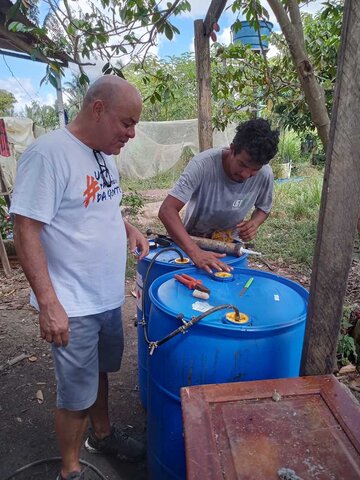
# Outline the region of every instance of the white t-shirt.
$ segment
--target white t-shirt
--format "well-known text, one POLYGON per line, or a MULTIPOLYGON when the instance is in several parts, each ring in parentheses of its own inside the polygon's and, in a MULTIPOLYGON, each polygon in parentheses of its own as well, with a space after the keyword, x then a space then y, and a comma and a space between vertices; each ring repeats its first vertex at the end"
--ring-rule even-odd
MULTIPOLYGON (((65 129, 60 129, 40 137, 30 145, 19 160, 14 192, 10 212, 40 221, 45 224, 41 234, 41 239, 47 260, 50 277, 58 298, 69 317, 95 314, 116 308, 123 303, 126 259, 126 233, 119 206, 122 196, 117 168, 112 157, 102 154, 111 175, 111 187, 105 187, 93 151, 65 129)), ((36 298, 32 292, 30 303, 38 309, 36 298)))

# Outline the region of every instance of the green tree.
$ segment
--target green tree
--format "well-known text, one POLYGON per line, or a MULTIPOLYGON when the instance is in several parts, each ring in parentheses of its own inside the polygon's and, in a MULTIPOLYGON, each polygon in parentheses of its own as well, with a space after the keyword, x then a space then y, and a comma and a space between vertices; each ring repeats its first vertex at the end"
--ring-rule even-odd
POLYGON ((84 63, 96 57, 106 61, 103 73, 113 73, 121 75, 121 69, 114 65, 121 60, 123 65, 126 58, 128 63, 135 58, 144 58, 151 46, 155 44, 158 34, 164 34, 170 41, 179 30, 170 22, 171 17, 191 10, 189 0, 175 0, 164 3, 153 0, 103 0, 86 2, 86 11, 78 8, 78 2, 47 0, 17 0, 14 5, 9 11, 4 23, 0 27, 1 33, 12 43, 37 58, 48 63, 46 79, 56 86, 56 74, 63 74, 61 64, 54 59, 54 51, 64 51, 74 59, 80 66, 81 70, 80 81, 88 84, 88 77, 81 67, 90 63, 84 63), (32 34, 35 42, 31 45, 27 45, 16 36, 14 32, 26 32, 32 34), (19 11, 33 20, 34 24, 26 24, 16 21, 11 21, 19 11), (39 8, 48 9, 42 26, 39 20, 39 8), (50 37, 53 43, 51 46, 45 38, 50 37))
MULTIPOLYGON (((326 109, 329 113, 332 107, 337 68, 337 54, 339 49, 343 10, 343 1, 333 1, 324 9, 313 17, 307 14, 303 15, 304 35, 307 50, 319 82, 324 91, 326 109)), ((284 86, 282 90, 282 95, 277 97, 275 108, 283 125, 291 128, 299 132, 305 132, 313 129, 313 122, 301 87, 297 80, 295 72, 292 66, 292 60, 284 39, 283 35, 274 35, 273 41, 282 54, 272 61, 272 71, 275 76, 281 76, 284 86)))
POLYGON ((87 90, 87 85, 81 81, 81 75, 73 75, 72 80, 64 83, 64 92, 66 93, 67 99, 65 106, 65 108, 68 114, 69 120, 70 122, 75 117, 80 110, 84 98, 87 90))
POLYGON ((163 121, 196 118, 197 114, 197 95, 195 62, 193 53, 186 53, 177 57, 175 56, 169 57, 165 60, 160 60, 155 57, 148 58, 142 65, 130 65, 124 69, 124 74, 127 79, 138 87, 144 99, 144 105, 142 115, 143 120, 163 121))
POLYGON ((9 92, 5 90, 0 89, 0 116, 12 116, 14 113, 14 106, 17 101, 12 93, 9 92))
MULTIPOLYGON (((215 54, 213 60, 212 80, 213 94, 217 104, 215 111, 215 124, 223 128, 228 121, 239 116, 239 112, 261 106, 274 110, 283 126, 289 127, 299 132, 314 129, 314 115, 318 122, 323 117, 326 128, 321 129, 321 141, 326 144, 328 132, 328 113, 331 109, 336 74, 337 52, 339 46, 343 7, 343 0, 329 0, 323 10, 314 17, 308 14, 297 17, 294 12, 299 6, 292 1, 288 2, 288 14, 292 13, 293 24, 289 24, 289 28, 297 22, 296 30, 298 38, 293 41, 301 43, 301 50, 306 52, 306 64, 309 71, 309 76, 317 85, 311 96, 320 91, 315 103, 312 97, 310 105, 298 72, 293 66, 294 58, 290 52, 288 39, 282 34, 273 34, 271 39, 280 51, 277 57, 268 60, 265 55, 256 53, 238 43, 226 47, 214 45, 215 54)), ((264 19, 268 13, 262 10, 254 11, 249 7, 250 1, 243 1, 242 6, 247 8, 248 18, 264 19)))
POLYGON ((48 105, 41 105, 37 102, 33 101, 30 105, 26 105, 24 109, 20 114, 20 116, 29 118, 33 120, 36 125, 41 126, 47 130, 53 130, 59 127, 59 122, 57 112, 56 105, 52 106, 48 105))
MULTIPOLYGON (((316 71, 309 55, 300 7, 309 2, 304 0, 268 0, 269 6, 276 17, 281 29, 292 60, 295 71, 308 107, 310 112, 311 118, 317 130, 319 136, 325 148, 326 147, 329 134, 330 122, 325 100, 325 96, 323 87, 320 82, 316 71)), ((247 20, 250 21, 255 28, 259 29, 259 21, 270 18, 268 13, 259 0, 234 0, 231 8, 235 12, 245 15, 247 20)), ((338 7, 342 7, 343 0, 329 0, 325 4, 325 8, 330 12, 338 7)), ((262 54, 266 62, 266 56, 262 47, 262 54)), ((337 29, 331 27, 331 34, 337 29)), ((261 38, 259 34, 260 42, 261 38)))

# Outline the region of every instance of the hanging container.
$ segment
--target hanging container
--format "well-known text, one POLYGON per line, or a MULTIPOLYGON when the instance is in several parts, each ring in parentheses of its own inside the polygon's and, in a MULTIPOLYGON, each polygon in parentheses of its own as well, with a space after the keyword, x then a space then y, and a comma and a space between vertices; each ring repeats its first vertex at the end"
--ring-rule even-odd
POLYGON ((289 280, 276 275, 256 270, 234 268, 232 281, 215 278, 196 268, 181 271, 201 281, 210 289, 210 298, 205 301, 192 297, 192 291, 174 278, 174 273, 167 274, 154 281, 149 292, 151 307, 148 329, 150 341, 161 340, 180 326, 188 326, 189 321, 212 307, 228 304, 237 307, 241 314, 237 319, 231 307, 210 314, 187 329, 186 333, 177 335, 159 346, 153 343, 154 353, 148 356, 148 442, 148 471, 150 480, 185 479, 185 458, 183 442, 180 397, 180 388, 184 386, 266 379, 297 377, 299 373, 305 327, 308 293, 303 287, 289 280))
MULTIPOLYGON (((141 404, 146 408, 147 398, 147 365, 148 345, 145 340, 143 318, 143 305, 145 313, 145 322, 149 319, 150 301, 148 293, 149 288, 153 281, 163 274, 176 270, 180 270, 194 266, 192 261, 183 250, 173 243, 169 248, 159 247, 150 251, 149 255, 138 262, 136 276, 136 293, 137 315, 138 351, 138 379, 141 404), (148 273, 147 278, 146 275, 151 262, 155 256, 157 256, 148 273), (146 278, 145 293, 144 292, 144 282, 146 278), (185 261, 181 262, 181 254, 185 261), (143 293, 145 296, 143 300, 143 293)), ((228 264, 234 267, 247 267, 248 263, 248 254, 244 254, 239 257, 236 257, 227 255, 220 260, 228 264)))
POLYGON ((261 51, 261 43, 264 50, 268 50, 268 38, 273 28, 273 24, 270 22, 261 20, 259 23, 259 31, 255 30, 248 21, 241 21, 241 28, 235 32, 232 26, 233 39, 233 43, 240 42, 245 45, 249 45, 253 50, 257 50, 261 51), (260 44, 259 34, 261 38, 261 42, 260 44))

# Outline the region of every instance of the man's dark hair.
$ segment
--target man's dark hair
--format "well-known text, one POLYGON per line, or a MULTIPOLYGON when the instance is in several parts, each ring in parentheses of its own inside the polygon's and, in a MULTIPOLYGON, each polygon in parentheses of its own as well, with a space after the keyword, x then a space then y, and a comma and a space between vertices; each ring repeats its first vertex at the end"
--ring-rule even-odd
POLYGON ((279 130, 271 130, 269 122, 261 118, 250 120, 239 125, 236 129, 236 134, 233 140, 234 150, 235 154, 239 154, 244 149, 250 156, 253 162, 260 165, 266 165, 274 157, 277 152, 279 137, 279 130))

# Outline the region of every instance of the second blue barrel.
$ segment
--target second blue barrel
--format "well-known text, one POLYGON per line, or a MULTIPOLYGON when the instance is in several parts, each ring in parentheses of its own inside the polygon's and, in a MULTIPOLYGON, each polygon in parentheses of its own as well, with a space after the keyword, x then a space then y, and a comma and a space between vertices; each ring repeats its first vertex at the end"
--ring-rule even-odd
POLYGON ((171 332, 212 308, 226 304, 233 304, 242 315, 235 317, 230 307, 210 314, 196 323, 183 334, 179 334, 157 347, 148 359, 148 393, 147 416, 148 474, 150 480, 184 480, 186 476, 180 397, 180 388, 185 386, 255 380, 294 377, 299 375, 307 312, 308 292, 302 286, 287 279, 270 273, 250 269, 234 268, 232 279, 216 279, 195 268, 181 271, 203 282, 210 290, 210 298, 206 300, 194 298, 191 290, 174 278, 174 271, 162 276, 153 282, 149 292, 151 307, 148 327, 150 340, 155 342, 164 338, 171 332))
MULTIPOLYGON (((143 315, 143 303, 144 309, 145 322, 149 319, 150 303, 148 292, 152 282, 160 276, 171 271, 184 269, 194 265, 185 252, 179 248, 176 244, 172 244, 170 248, 159 247, 150 251, 149 255, 138 262, 136 275, 137 313, 138 353, 138 367, 140 399, 144 408, 146 408, 147 398, 147 364, 148 346, 144 337, 144 326, 142 321, 143 315), (179 253, 175 251, 175 249, 179 251, 189 263, 180 263, 179 253), (158 255, 151 267, 148 273, 149 265, 156 255, 158 255), (147 272, 148 272, 145 288, 144 283, 147 272)), ((247 267, 248 263, 248 254, 237 257, 227 255, 221 260, 235 267, 247 267)))

